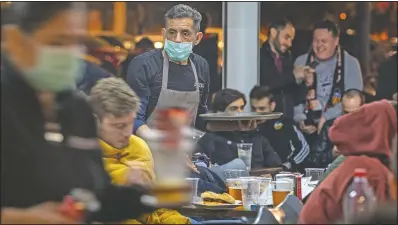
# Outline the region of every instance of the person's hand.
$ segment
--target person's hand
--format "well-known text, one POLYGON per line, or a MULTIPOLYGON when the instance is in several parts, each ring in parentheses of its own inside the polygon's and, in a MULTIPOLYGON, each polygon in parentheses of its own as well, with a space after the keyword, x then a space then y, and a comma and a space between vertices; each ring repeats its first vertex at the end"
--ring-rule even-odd
POLYGON ((189 156, 187 154, 186 159, 186 163, 188 167, 188 169, 189 167, 191 171, 195 173, 200 174, 200 173, 195 165, 191 160, 189 156))
POLYGON ((395 93, 392 97, 394 101, 398 101, 397 98, 398 100, 398 93, 395 93))
POLYGON ((335 156, 335 158, 339 156, 341 154, 335 145, 332 150, 332 154, 334 158, 335 156))
POLYGON ((257 128, 258 124, 263 122, 265 121, 261 121, 251 120, 249 121, 237 121, 237 125, 238 131, 248 131, 253 130, 257 128))
POLYGON ((320 133, 323 126, 326 121, 327 120, 323 117, 321 117, 318 124, 318 135, 320 133))
POLYGON ((316 132, 317 130, 317 128, 316 127, 312 125, 306 126, 303 121, 301 122, 300 123, 300 130, 305 133, 310 134, 312 134, 316 132))
POLYGON ((81 221, 76 221, 72 219, 61 214, 60 210, 62 204, 53 202, 47 202, 25 209, 2 209, 2 225, 7 223, 12 224, 79 224, 81 221))
POLYGON ((312 74, 316 71, 308 66, 304 66, 300 65, 295 67, 293 71, 294 77, 295 75, 296 80, 303 80, 308 76, 311 74, 314 75, 312 74))
POLYGON ((127 173, 127 181, 126 179, 127 185, 141 184, 139 185, 148 185, 152 183, 153 178, 151 173, 146 169, 145 168, 146 164, 142 162, 136 161, 131 161, 126 164, 129 166, 129 170, 127 173))
POLYGON ((315 70, 309 67, 307 69, 306 67, 304 74, 305 74, 304 76, 304 80, 306 85, 309 86, 313 85, 314 81, 314 76, 315 70))

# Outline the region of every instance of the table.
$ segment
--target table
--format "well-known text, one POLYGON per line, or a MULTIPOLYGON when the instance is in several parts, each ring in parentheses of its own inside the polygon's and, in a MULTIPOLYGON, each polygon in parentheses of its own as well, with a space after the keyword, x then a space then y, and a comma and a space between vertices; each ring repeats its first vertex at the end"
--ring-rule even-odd
POLYGON ((219 209, 215 209, 197 208, 194 206, 186 206, 188 207, 184 207, 177 209, 182 215, 189 217, 202 217, 207 220, 212 220, 230 218, 239 218, 243 217, 250 218, 256 218, 258 211, 247 211, 231 209, 225 209, 221 210, 219 209))
POLYGON ((273 176, 278 173, 282 171, 283 170, 282 167, 276 167, 272 168, 268 168, 254 169, 249 172, 250 176, 262 176, 267 174, 271 174, 269 175, 273 176))

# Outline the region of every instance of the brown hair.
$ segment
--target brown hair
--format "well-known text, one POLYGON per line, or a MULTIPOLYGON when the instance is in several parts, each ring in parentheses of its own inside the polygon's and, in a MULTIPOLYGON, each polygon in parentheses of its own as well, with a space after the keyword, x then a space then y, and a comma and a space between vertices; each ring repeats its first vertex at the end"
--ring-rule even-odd
POLYGON ((117 117, 123 116, 129 113, 138 111, 139 105, 139 99, 135 93, 128 85, 124 80, 120 78, 111 77, 109 78, 101 79, 92 89, 89 98, 89 102, 95 114, 101 119, 105 114, 111 114, 117 117))

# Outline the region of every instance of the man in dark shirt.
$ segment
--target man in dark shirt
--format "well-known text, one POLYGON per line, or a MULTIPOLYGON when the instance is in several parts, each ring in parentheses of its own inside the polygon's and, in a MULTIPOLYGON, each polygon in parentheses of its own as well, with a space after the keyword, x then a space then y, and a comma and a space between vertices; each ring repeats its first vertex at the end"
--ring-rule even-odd
POLYGON ((291 22, 285 19, 272 22, 269 29, 269 40, 265 42, 260 50, 260 85, 268 86, 274 96, 276 107, 275 112, 284 112, 284 117, 293 118, 293 107, 301 100, 300 97, 302 97, 299 93, 299 84, 304 78, 305 73, 313 71, 307 66, 301 66, 294 68, 293 65, 290 52, 287 50, 292 46, 292 42, 295 36, 295 29, 291 22))
POLYGON ((152 50, 136 57, 132 61, 128 70, 127 78, 127 82, 141 99, 141 106, 135 121, 135 131, 138 136, 143 136, 145 131, 149 131, 148 123, 150 127, 157 109, 167 107, 181 107, 186 108, 192 112, 192 120, 198 129, 205 130, 205 123, 196 117, 200 114, 207 112, 207 102, 209 87, 209 66, 206 60, 200 56, 192 53, 193 45, 197 45, 201 40, 203 34, 199 32, 201 17, 200 13, 188 6, 180 4, 173 7, 165 13, 166 27, 162 29, 165 40, 165 45, 164 50, 152 50))
MULTIPOLYGON (((263 136, 267 138, 280 157, 286 168, 295 170, 296 169, 301 169, 301 165, 310 153, 310 149, 303 135, 295 126, 292 119, 284 117, 283 118, 267 121, 259 126, 259 131, 263 136)), ((264 86, 255 86, 250 93, 250 104, 253 112, 266 113, 273 112, 276 107, 276 103, 268 87, 264 86)))
POLYGON ((5 49, 2 49, 1 93, 1 166, 2 170, 1 181, 1 223, 16 224, 32 223, 37 224, 68 224, 80 222, 61 213, 61 203, 64 197, 77 188, 89 191, 99 200, 100 209, 82 220, 105 222, 115 222, 136 217, 143 213, 151 211, 141 203, 141 197, 145 192, 137 188, 112 185, 103 167, 101 153, 96 135, 96 123, 91 110, 84 98, 75 92, 75 78, 78 74, 79 52, 78 40, 81 34, 85 34, 84 19, 86 14, 84 2, 35 2, 12 2, 9 24, 1 28, 5 49))

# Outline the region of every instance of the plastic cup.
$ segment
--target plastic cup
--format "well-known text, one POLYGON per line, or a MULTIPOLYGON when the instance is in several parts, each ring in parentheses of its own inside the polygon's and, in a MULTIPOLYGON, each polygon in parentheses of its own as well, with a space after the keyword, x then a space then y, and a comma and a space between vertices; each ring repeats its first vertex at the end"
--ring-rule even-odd
POLYGON ((239 158, 244 162, 250 172, 251 167, 252 155, 252 150, 253 144, 251 143, 238 143, 237 146, 238 154, 238 158, 239 158))
POLYGON ((232 179, 228 179, 226 180, 226 184, 228 188, 228 193, 236 200, 242 200, 242 190, 241 183, 239 178, 234 178, 232 179))
POLYGON ((274 207, 276 207, 284 201, 287 195, 293 193, 293 184, 291 181, 287 180, 279 180, 271 182, 272 186, 272 195, 273 203, 274 207))
POLYGON ((262 177, 256 177, 252 176, 254 177, 242 177, 239 179, 254 179, 259 181, 260 183, 260 192, 258 200, 258 205, 262 206, 266 205, 268 200, 271 196, 271 191, 270 193, 271 188, 270 188, 272 180, 272 178, 262 177))
POLYGON ((260 181, 254 178, 252 179, 240 179, 240 181, 242 189, 242 202, 244 210, 246 210, 250 211, 252 207, 252 205, 257 205, 258 203, 258 199, 260 195, 260 181))
POLYGON ((197 200, 198 184, 199 178, 186 178, 186 180, 189 184, 191 188, 192 192, 191 190, 191 200, 192 198, 191 202, 196 202, 197 200))
POLYGON ((225 178, 228 179, 234 179, 242 177, 247 172, 244 170, 232 169, 228 169, 224 171, 225 178))

